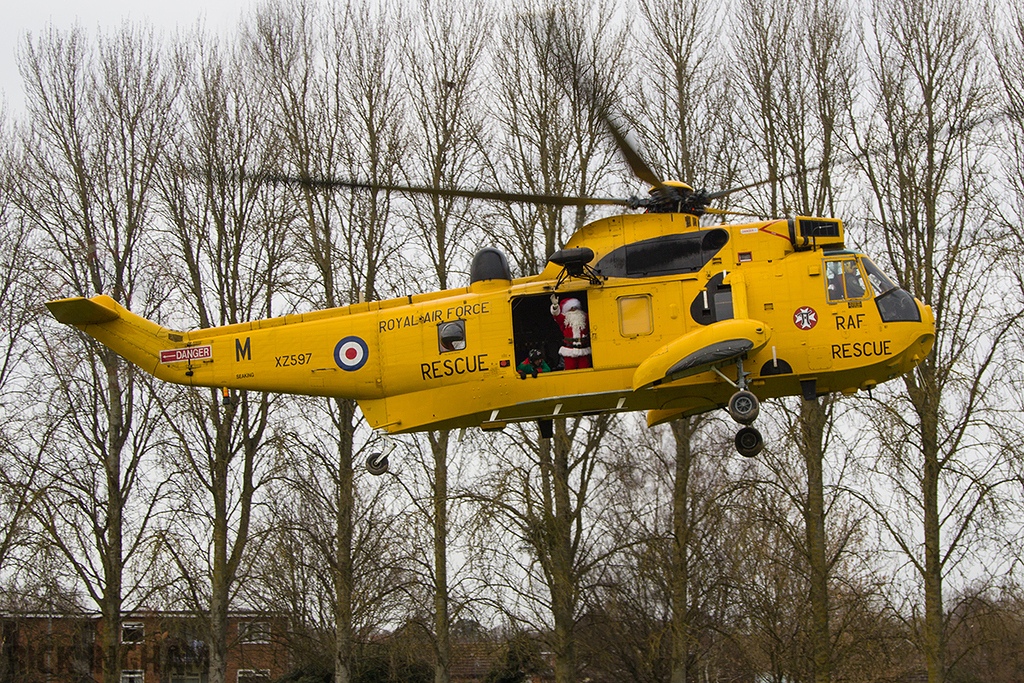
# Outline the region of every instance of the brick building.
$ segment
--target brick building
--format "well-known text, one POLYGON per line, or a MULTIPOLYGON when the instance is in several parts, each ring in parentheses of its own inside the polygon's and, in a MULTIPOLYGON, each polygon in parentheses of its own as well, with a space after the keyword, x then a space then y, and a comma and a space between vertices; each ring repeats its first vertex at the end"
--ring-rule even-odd
MULTIPOLYGON (((97 614, 63 615, 5 613, 0 616, 0 683, 90 683, 101 680, 103 665, 100 634, 106 626, 97 614)), ((123 616, 119 626, 123 655, 119 675, 121 683, 207 683, 208 655, 201 615, 171 612, 147 612, 123 616)), ((234 612, 229 618, 228 632, 229 648, 226 683, 268 683, 290 670, 290 659, 283 643, 288 621, 284 617, 234 612)))

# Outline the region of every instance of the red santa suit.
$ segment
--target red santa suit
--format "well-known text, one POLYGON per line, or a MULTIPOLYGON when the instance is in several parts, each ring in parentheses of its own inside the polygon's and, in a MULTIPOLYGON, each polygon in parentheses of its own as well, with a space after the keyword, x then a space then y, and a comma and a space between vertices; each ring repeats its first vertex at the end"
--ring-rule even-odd
POLYGON ((579 300, 575 298, 567 298, 559 304, 555 296, 552 296, 551 312, 557 324, 563 329, 563 341, 558 354, 563 357, 565 370, 587 368, 592 367, 588 320, 579 300))

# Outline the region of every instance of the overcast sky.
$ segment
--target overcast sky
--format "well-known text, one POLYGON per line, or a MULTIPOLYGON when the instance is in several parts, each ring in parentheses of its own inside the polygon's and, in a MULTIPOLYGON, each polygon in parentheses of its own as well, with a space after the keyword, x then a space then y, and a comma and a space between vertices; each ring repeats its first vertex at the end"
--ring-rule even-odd
POLYGON ((89 37, 95 37, 101 31, 114 31, 125 21, 149 23, 169 36, 178 27, 191 28, 202 18, 210 31, 221 34, 235 27, 243 13, 257 4, 258 0, 166 0, 162 2, 142 2, 126 0, 4 0, 3 20, 0 24, 0 94, 7 103, 12 116, 23 110, 23 97, 20 77, 15 60, 15 49, 27 31, 36 35, 51 25, 61 29, 68 29, 77 23, 88 31, 89 37))

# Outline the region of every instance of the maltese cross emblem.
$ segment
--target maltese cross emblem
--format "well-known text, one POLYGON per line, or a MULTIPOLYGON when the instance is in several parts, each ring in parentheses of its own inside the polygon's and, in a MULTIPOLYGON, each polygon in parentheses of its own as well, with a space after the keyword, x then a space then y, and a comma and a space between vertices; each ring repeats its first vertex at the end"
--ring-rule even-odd
POLYGON ((794 315, 794 322, 797 327, 803 330, 810 330, 815 326, 818 320, 817 314, 812 307, 805 306, 798 308, 794 315))

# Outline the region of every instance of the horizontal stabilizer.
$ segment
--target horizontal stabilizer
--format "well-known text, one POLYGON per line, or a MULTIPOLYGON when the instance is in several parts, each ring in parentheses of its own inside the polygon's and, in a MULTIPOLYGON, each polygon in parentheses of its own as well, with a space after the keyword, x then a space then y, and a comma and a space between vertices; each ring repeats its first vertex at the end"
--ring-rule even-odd
POLYGON ((79 326, 112 322, 120 317, 117 311, 94 300, 79 297, 46 302, 46 305, 57 320, 63 324, 79 326))

